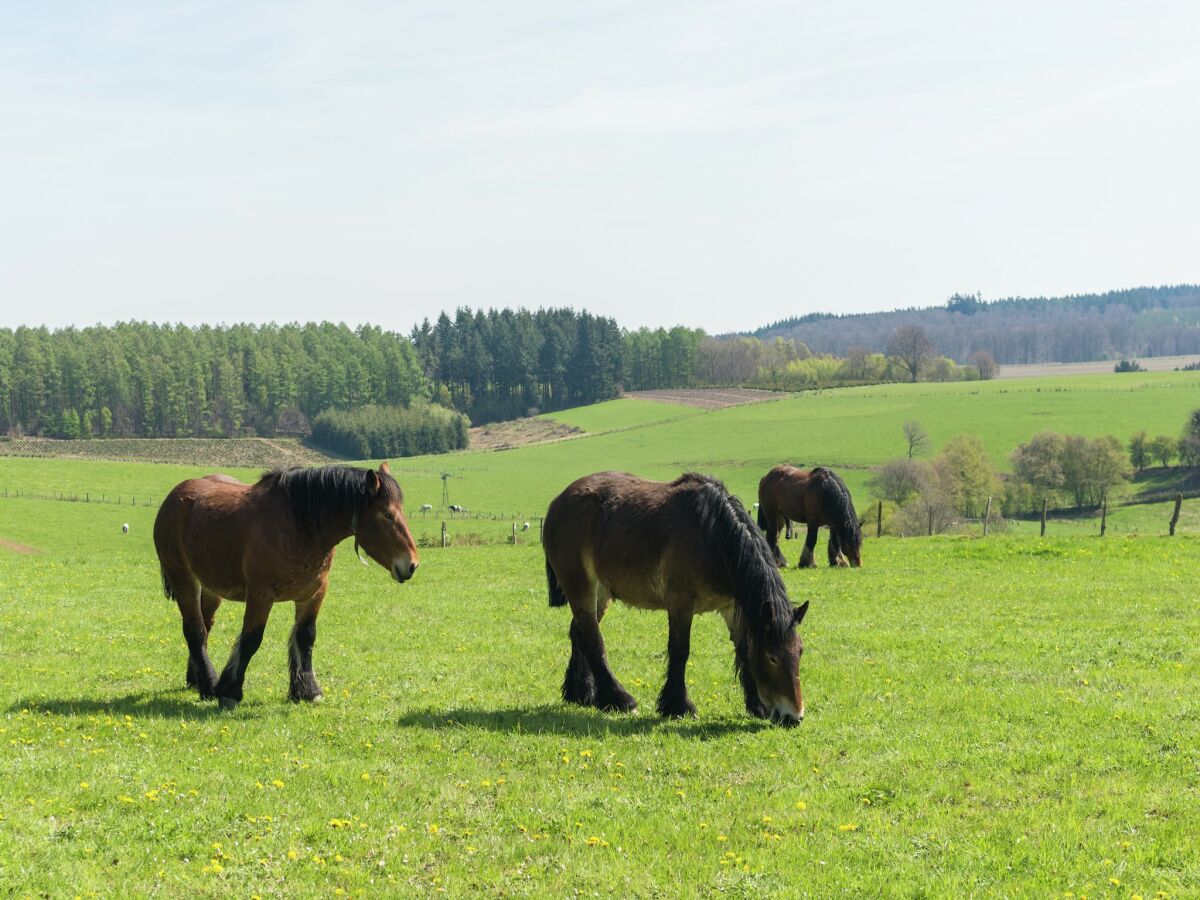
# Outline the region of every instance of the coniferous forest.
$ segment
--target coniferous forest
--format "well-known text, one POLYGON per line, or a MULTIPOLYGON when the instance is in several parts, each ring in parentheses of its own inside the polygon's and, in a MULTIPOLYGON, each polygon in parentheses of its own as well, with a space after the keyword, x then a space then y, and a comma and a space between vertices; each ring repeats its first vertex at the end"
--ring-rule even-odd
POLYGON ((628 390, 735 385, 787 390, 904 380, 994 378, 996 364, 1200 352, 1200 287, 1182 286, 1132 290, 1079 298, 994 301, 958 294, 942 307, 851 316, 810 316, 771 325, 750 336, 715 338, 689 328, 623 330, 614 319, 568 308, 459 310, 419 324, 407 336, 372 326, 322 324, 187 326, 134 322, 52 330, 40 326, 0 330, 0 434, 74 438, 114 436, 193 437, 306 435, 350 455, 407 455, 466 447, 468 426, 602 401, 628 390), (921 358, 906 358, 896 338, 907 331, 920 338, 921 358))
POLYGON ((316 427, 332 449, 370 445, 376 455, 429 452, 466 446, 465 423, 447 415, 447 407, 480 423, 612 398, 621 390, 689 384, 702 332, 683 329, 625 332, 612 319, 566 309, 477 312, 465 308, 414 329, 411 337, 365 325, 356 329, 334 324, 248 325, 191 327, 134 322, 84 328, 0 328, 0 434, 75 438, 107 436, 180 437, 307 435, 316 427), (366 407, 373 411, 349 417, 341 413, 366 407), (414 431, 408 439, 396 437, 406 428, 414 431))

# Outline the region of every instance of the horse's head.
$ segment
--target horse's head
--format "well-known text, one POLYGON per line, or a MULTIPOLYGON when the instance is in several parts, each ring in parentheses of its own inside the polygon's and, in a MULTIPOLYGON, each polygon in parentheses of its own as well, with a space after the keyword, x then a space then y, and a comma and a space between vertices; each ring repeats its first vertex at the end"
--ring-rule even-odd
POLYGON ((360 545, 372 559, 388 570, 397 582, 403 583, 413 576, 419 564, 419 553, 403 512, 403 497, 398 484, 392 476, 387 462, 383 462, 378 471, 368 471, 367 486, 369 498, 367 504, 360 512, 355 530, 355 550, 360 545))
POLYGON ((804 717, 804 705, 799 678, 799 663, 804 647, 798 628, 808 609, 807 601, 800 606, 793 608, 791 622, 778 640, 764 646, 760 641, 753 641, 746 662, 757 686, 759 698, 773 722, 789 726, 798 724, 804 717))
POLYGON ((862 563, 861 558, 861 545, 843 545, 842 550, 843 554, 850 567, 861 567, 862 563))

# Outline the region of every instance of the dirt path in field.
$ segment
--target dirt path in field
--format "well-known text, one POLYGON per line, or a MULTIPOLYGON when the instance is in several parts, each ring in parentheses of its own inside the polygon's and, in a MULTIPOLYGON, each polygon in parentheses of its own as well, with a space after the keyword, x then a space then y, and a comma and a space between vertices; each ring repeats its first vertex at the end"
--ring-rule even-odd
POLYGON ((779 392, 751 389, 732 388, 728 389, 687 389, 671 390, 667 389, 630 392, 623 395, 626 397, 707 409, 720 409, 733 406, 778 399, 787 395, 779 392))
POLYGON ((469 430, 470 450, 501 450, 551 441, 555 441, 583 434, 582 429, 547 419, 529 418, 489 424, 472 428, 469 430))
POLYGON ((7 550, 17 554, 28 555, 37 554, 41 552, 38 548, 4 538, 0 538, 0 549, 7 550))
MULTIPOLYGON (((1118 361, 1108 360, 1076 363, 1054 363, 1023 365, 1003 365, 999 367, 998 379, 1009 379, 1063 375, 1103 374, 1113 372, 1118 361)), ((1139 364, 1147 371, 1171 371, 1199 361, 1200 356, 1191 355, 1142 358, 1138 359, 1139 364)))

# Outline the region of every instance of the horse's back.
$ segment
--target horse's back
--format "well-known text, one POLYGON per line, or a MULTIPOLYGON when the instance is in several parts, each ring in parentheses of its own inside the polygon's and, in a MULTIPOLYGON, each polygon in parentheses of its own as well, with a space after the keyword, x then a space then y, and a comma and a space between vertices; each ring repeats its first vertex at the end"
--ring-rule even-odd
POLYGON ((243 539, 236 526, 238 515, 252 487, 221 473, 181 481, 164 499, 155 520, 154 539, 160 562, 165 569, 191 568, 191 559, 194 554, 196 532, 212 536, 206 540, 221 544, 220 552, 227 552, 243 539))
POLYGON ((699 479, 689 481, 687 476, 670 483, 651 481, 623 473, 603 472, 576 480, 552 502, 544 523, 543 540, 546 555, 566 587, 572 581, 601 582, 616 597, 634 605, 659 607, 667 591, 681 588, 702 568, 706 568, 694 494, 702 486, 699 479))

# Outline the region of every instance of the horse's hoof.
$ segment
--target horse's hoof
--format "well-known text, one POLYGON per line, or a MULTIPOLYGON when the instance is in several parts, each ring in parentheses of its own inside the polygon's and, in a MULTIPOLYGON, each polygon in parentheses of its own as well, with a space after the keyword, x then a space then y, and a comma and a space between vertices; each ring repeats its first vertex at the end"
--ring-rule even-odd
POLYGON ((695 718, 698 714, 695 706, 690 700, 680 705, 675 705, 665 708, 660 705, 659 714, 666 718, 679 720, 687 718, 695 718))
POLYGON ((606 712, 636 713, 638 706, 636 699, 625 693, 624 695, 617 695, 598 704, 598 708, 606 712))
POLYGON ((232 697, 222 696, 218 698, 219 705, 223 709, 235 709, 239 704, 239 700, 232 697))

